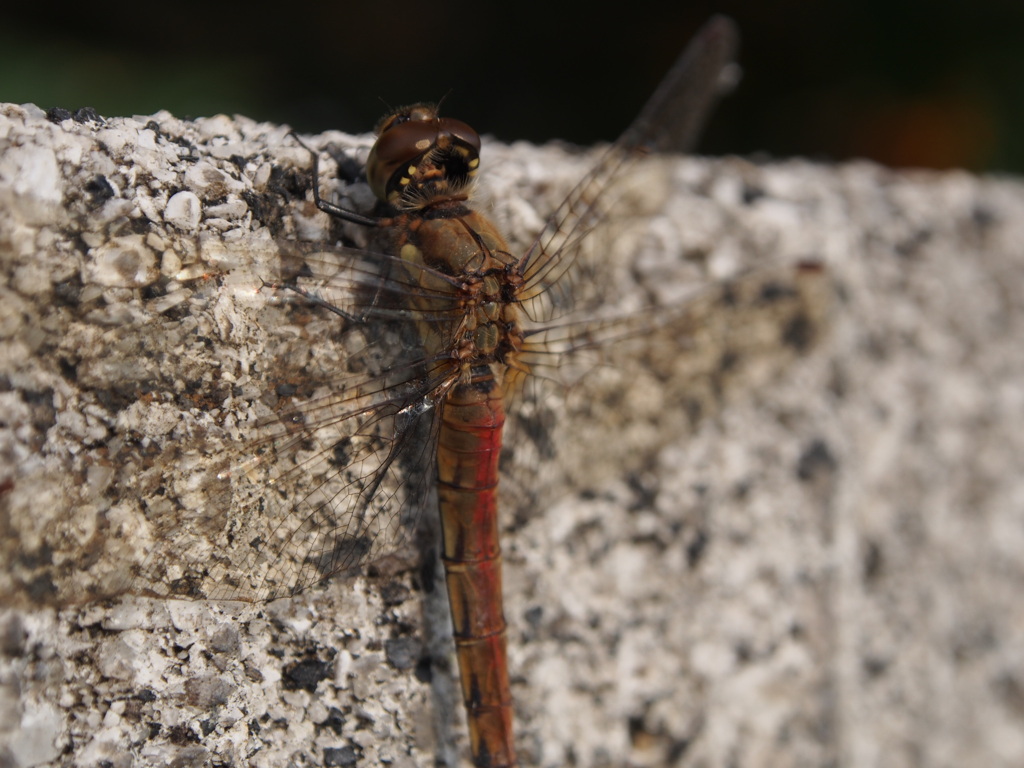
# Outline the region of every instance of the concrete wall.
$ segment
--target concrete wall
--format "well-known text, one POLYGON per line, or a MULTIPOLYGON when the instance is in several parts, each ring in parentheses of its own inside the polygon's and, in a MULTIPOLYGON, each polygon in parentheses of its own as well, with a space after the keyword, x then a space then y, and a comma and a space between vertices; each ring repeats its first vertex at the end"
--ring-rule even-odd
MULTIPOLYGON (((528 390, 510 422, 503 512, 506 606, 520 754, 524 766, 1015 766, 1024 763, 1024 311, 1024 186, 1014 180, 892 171, 874 166, 665 158, 639 164, 607 199, 607 217, 573 274, 581 308, 623 318, 624 339, 561 369, 580 373, 573 385, 528 390)), ((52 123, 36 108, 1 105, 0 139, 0 765, 456 765, 467 750, 431 517, 373 563, 282 601, 247 603, 137 596, 156 592, 209 594, 242 569, 250 531, 294 497, 266 484, 256 500, 211 490, 218 472, 281 471, 239 461, 263 448, 271 414, 345 391, 347 358, 365 363, 406 343, 388 327, 347 330, 343 319, 279 285, 297 257, 322 266, 306 284, 334 303, 347 300, 325 266, 337 240, 363 244, 366 233, 332 223, 307 202, 309 157, 281 127, 224 116, 185 122, 170 115, 52 123), (209 565, 205 583, 185 578, 209 565)), ((521 248, 600 153, 485 144, 481 203, 521 248)), ((371 204, 364 184, 337 182, 331 153, 322 152, 323 193, 365 211, 371 204)), ((370 138, 330 134, 310 139, 360 166, 370 138)))

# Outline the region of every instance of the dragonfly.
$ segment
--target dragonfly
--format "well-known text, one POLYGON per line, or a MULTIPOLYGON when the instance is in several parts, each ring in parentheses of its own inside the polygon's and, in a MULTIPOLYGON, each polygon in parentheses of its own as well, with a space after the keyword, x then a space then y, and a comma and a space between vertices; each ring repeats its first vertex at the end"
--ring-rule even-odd
MULTIPOLYGON (((414 451, 416 463, 434 467, 442 534, 442 555, 473 762, 479 768, 514 768, 519 765, 513 736, 513 708, 507 656, 507 624, 503 611, 498 485, 506 400, 522 388, 523 379, 545 365, 555 343, 561 355, 594 345, 610 326, 592 322, 584 328, 550 323, 567 299, 555 286, 567 286, 580 239, 591 230, 605 193, 632 162, 647 153, 688 148, 719 90, 723 73, 734 57, 736 34, 730 21, 717 17, 700 31, 633 125, 559 207, 527 252, 516 255, 494 223, 470 206, 472 185, 480 164, 481 138, 471 127, 424 103, 398 110, 382 120, 366 166, 367 180, 385 213, 369 217, 320 198, 317 154, 312 151, 313 199, 318 209, 336 218, 383 232, 385 264, 356 273, 353 284, 373 298, 361 317, 332 304, 341 319, 358 324, 369 315, 406 314, 414 318, 423 355, 417 364, 373 375, 356 390, 362 404, 344 399, 339 421, 355 423, 353 435, 342 438, 348 467, 370 460, 369 472, 340 473, 338 489, 321 486, 303 526, 316 532, 304 559, 314 580, 345 567, 371 549, 397 514, 419 507, 423 494, 388 481, 387 473, 414 451), (356 445, 355 436, 375 436, 383 419, 390 438, 356 445), (419 447, 405 437, 417 432, 419 447)), ((305 531, 287 531, 286 546, 309 539, 305 531)), ((621 323, 611 325, 613 335, 624 332, 621 323)))
MULTIPOLYGON (((564 386, 618 344, 668 327, 687 313, 687 305, 601 314, 601 294, 591 294, 584 251, 632 170, 648 156, 688 151, 718 96, 735 56, 737 34, 731 20, 716 16, 699 31, 632 124, 556 208, 529 247, 516 253, 496 225, 472 206, 473 184, 479 169, 481 141, 474 129, 426 104, 399 110, 384 118, 366 164, 366 178, 379 203, 371 213, 352 210, 320 197, 319 153, 311 151, 312 206, 345 226, 366 232, 367 247, 332 247, 284 237, 271 248, 282 267, 268 288, 307 313, 302 323, 330 329, 334 342, 305 363, 313 381, 282 379, 261 402, 253 439, 242 424, 234 425, 242 447, 217 456, 182 457, 195 465, 194 484, 172 490, 183 505, 205 510, 190 525, 215 530, 223 546, 192 551, 184 560, 171 554, 187 526, 169 525, 152 537, 153 553, 124 582, 93 590, 98 597, 124 593, 220 600, 264 601, 296 594, 334 576, 380 560, 404 545, 432 505, 439 512, 443 561, 473 763, 479 768, 518 767, 503 603, 498 488, 507 412, 540 402, 547 383, 564 386), (351 374, 340 380, 330 375, 343 352, 351 374)), ((285 342, 277 355, 300 355, 285 342)))

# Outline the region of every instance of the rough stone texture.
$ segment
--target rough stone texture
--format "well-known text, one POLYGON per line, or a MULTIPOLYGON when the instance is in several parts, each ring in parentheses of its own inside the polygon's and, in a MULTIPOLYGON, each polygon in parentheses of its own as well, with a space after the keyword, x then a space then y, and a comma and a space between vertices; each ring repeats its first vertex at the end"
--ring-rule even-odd
MULTIPOLYGON (((614 286, 620 311, 657 306, 669 319, 616 345, 579 385, 524 406, 547 411, 543 433, 512 424, 509 476, 537 483, 530 494, 509 490, 505 512, 506 610, 523 766, 1015 766, 1024 763, 1024 359, 1024 188, 1018 182, 949 174, 896 173, 865 164, 826 168, 799 161, 761 165, 725 158, 645 163, 620 190, 579 287, 614 286), (791 264, 812 260, 825 270, 798 278, 791 264)), ((215 557, 203 522, 244 517, 245 508, 201 509, 208 457, 252 444, 269 386, 306 375, 320 388, 344 380, 337 317, 280 287, 283 241, 359 241, 361 232, 331 224, 307 203, 309 156, 279 127, 224 117, 184 122, 164 113, 145 118, 51 122, 35 107, 1 106, 0 120, 0 765, 456 765, 467 750, 437 564, 406 551, 293 598, 254 604, 117 595, 155 547, 172 553, 148 577, 215 557)), ((597 155, 547 147, 485 145, 483 202, 521 247, 597 155)), ((371 140, 330 134, 314 138, 327 175, 357 168, 371 140)), ((364 185, 323 182, 324 191, 363 211, 371 205, 364 185)))

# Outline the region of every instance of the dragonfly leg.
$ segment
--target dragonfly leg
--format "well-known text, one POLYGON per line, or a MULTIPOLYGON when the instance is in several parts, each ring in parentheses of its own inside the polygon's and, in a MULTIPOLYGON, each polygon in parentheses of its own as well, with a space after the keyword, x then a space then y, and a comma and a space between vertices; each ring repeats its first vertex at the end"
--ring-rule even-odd
POLYGON ((295 132, 291 130, 289 134, 299 145, 310 153, 312 160, 312 190, 314 202, 318 209, 330 215, 340 219, 364 226, 378 227, 383 225, 380 219, 348 210, 322 199, 319 193, 319 157, 318 153, 302 141, 295 132))

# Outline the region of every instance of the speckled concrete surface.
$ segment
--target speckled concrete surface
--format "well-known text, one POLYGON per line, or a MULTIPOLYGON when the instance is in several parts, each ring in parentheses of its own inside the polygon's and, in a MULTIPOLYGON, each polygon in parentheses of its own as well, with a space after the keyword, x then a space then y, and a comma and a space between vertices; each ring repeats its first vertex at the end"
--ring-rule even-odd
MULTIPOLYGON (((512 425, 509 477, 534 481, 529 494, 508 484, 504 538, 511 666, 523 764, 543 766, 1015 766, 1024 762, 1024 445, 1024 328, 1024 187, 1014 181, 792 162, 764 165, 727 159, 649 162, 619 192, 584 279, 614 287, 621 310, 684 305, 657 333, 622 343, 578 386, 526 404, 544 418, 512 425), (796 261, 821 262, 825 271, 805 285, 791 270, 796 261), (750 279, 715 288, 754 265, 750 279)), ((466 752, 443 595, 427 532, 373 565, 292 598, 256 604, 114 595, 156 579, 223 555, 211 522, 245 521, 246 507, 204 495, 211 464, 249 444, 269 374, 308 375, 312 392, 337 381, 346 350, 328 315, 269 285, 281 276, 281 238, 316 242, 364 235, 329 224, 307 204, 308 158, 282 127, 223 117, 184 122, 171 116, 51 122, 33 107, 0 106, 0 552, 0 765, 455 765, 466 752)), ((487 145, 482 203, 510 233, 533 232, 594 157, 557 148, 487 145)), ((370 140, 329 133, 314 143, 361 161, 370 140)), ((358 182, 323 186, 365 211, 369 192, 358 182)))

